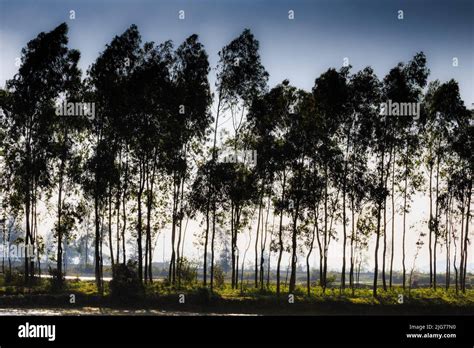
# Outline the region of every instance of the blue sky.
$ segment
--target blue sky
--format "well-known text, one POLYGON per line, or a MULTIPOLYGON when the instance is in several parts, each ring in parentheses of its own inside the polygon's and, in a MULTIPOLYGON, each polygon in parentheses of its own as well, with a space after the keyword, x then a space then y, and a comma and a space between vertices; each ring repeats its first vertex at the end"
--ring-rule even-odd
MULTIPOLYGON (((309 90, 318 76, 330 67, 340 67, 347 56, 354 72, 370 64, 381 79, 399 61, 408 61, 418 50, 426 53, 431 71, 430 80, 439 79, 443 82, 453 78, 459 82, 462 97, 467 107, 473 108, 474 98, 474 0, 408 0, 404 1, 386 0, 207 0, 62 0, 0 0, 0 87, 16 73, 15 59, 20 56, 21 49, 41 31, 49 31, 64 21, 69 25, 70 48, 80 49, 82 56, 80 64, 83 73, 114 36, 124 32, 132 23, 137 25, 144 41, 162 42, 171 39, 178 45, 191 34, 197 32, 209 55, 211 66, 216 67, 218 51, 245 28, 250 28, 260 42, 262 61, 270 75, 270 87, 288 78, 295 86, 309 90), (185 20, 178 20, 179 10, 185 10, 185 20), (295 20, 288 20, 288 10, 294 10, 295 20), (404 10, 404 20, 397 20, 398 10, 404 10), (453 56, 459 59, 459 67, 452 67, 453 56), (69 20, 69 10, 75 10, 76 19, 69 20)), ((427 197, 418 196, 415 201, 409 223, 418 223, 419 230, 427 227, 420 223, 427 215, 427 197)), ((340 267, 340 246, 336 242, 331 245, 329 264, 333 267, 340 267)), ((407 235, 408 254, 412 258, 415 252, 414 246, 420 231, 416 230, 407 235)), ((195 238, 191 236, 186 239, 186 250, 196 256, 203 252, 193 244, 195 238)), ((168 259, 168 254, 163 255, 161 245, 155 253, 155 260, 168 259)), ((239 240, 239 249, 244 251, 248 236, 244 233, 239 240)), ((426 259, 427 247, 420 251, 420 259, 426 259)), ((400 265, 400 253, 395 253, 395 264, 400 265)), ((165 239, 169 242, 169 230, 159 237, 165 239)), ((213 70, 209 76, 212 82, 215 75, 213 70)), ((197 222, 189 229, 198 230, 197 222)), ((402 224, 397 217, 396 225, 402 224)), ((400 249, 398 239, 395 246, 400 249)))
MULTIPOLYGON (((316 77, 330 67, 341 67, 344 57, 348 57, 355 72, 369 64, 381 78, 400 61, 408 61, 418 50, 426 53, 431 71, 430 80, 437 79, 444 81, 454 78, 459 82, 462 96, 467 106, 471 108, 474 101, 474 2, 470 0, 408 0, 404 1, 354 0, 219 0, 62 0, 0 0, 0 85, 16 73, 15 58, 20 56, 20 49, 41 31, 48 31, 65 21, 69 26, 70 47, 79 49, 82 55, 81 68, 85 71, 112 38, 133 24, 137 25, 144 41, 162 42, 171 38, 177 46, 189 35, 197 33, 208 51, 212 67, 216 64, 218 51, 248 26, 260 42, 262 61, 270 75, 270 86, 275 85, 287 77, 293 85, 310 90, 316 77), (69 10, 76 11, 76 20, 69 20, 69 10), (288 10, 294 10, 295 20, 288 20, 288 10), (459 67, 452 67, 452 57, 458 57, 459 67), (398 10, 404 10, 404 20, 397 19, 398 10), (186 18, 182 20, 178 19, 179 10, 184 10, 186 18)), ((209 79, 215 80, 212 72, 209 79)))

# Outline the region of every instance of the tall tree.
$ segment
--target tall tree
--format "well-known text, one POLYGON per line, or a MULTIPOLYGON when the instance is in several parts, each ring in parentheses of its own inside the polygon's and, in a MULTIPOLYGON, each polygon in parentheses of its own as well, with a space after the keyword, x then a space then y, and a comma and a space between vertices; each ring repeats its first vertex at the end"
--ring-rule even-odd
MULTIPOLYGON (((22 202, 25 221, 25 241, 26 247, 35 248, 38 233, 37 226, 37 203, 42 189, 51 186, 51 179, 48 172, 48 163, 52 158, 51 149, 56 114, 54 102, 66 88, 70 80, 69 76, 76 73, 75 68, 79 56, 77 51, 70 51, 67 47, 68 40, 67 36, 68 26, 64 23, 47 33, 42 32, 22 49, 21 65, 18 72, 12 80, 7 81, 6 87, 12 97, 11 108, 6 110, 7 117, 11 118, 11 126, 8 130, 9 147, 6 158, 15 178, 13 184, 22 202)), ((24 271, 25 283, 34 275, 34 260, 28 255, 25 259, 24 271)))
MULTIPOLYGON (((219 124, 219 118, 222 112, 226 110, 230 110, 234 119, 234 114, 241 115, 238 119, 237 124, 244 122, 243 118, 250 106, 253 99, 265 91, 268 78, 268 74, 261 63, 259 52, 259 43, 255 38, 249 29, 245 29, 240 36, 233 40, 219 52, 219 62, 217 68, 216 92, 217 104, 212 151, 212 161, 217 162, 217 131, 219 124)), ((237 238, 232 241, 232 269, 234 274, 236 269, 235 257, 237 238)), ((216 211, 216 207, 214 204, 211 208, 214 222, 216 211)), ((257 261, 255 267, 255 275, 257 278, 257 261)), ((209 200, 211 201, 211 196, 215 193, 211 192, 209 200)), ((235 129, 240 130, 239 125, 235 129)), ((238 132, 234 135, 238 136, 238 132)), ((213 232, 215 228, 213 225, 213 232)))

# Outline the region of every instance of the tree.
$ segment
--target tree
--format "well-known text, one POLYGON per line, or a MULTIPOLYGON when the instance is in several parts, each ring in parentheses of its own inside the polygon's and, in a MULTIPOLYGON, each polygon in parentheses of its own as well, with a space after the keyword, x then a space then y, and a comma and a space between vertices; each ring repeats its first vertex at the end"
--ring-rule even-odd
MULTIPOLYGON (((233 40, 219 52, 219 62, 217 68, 217 80, 216 84, 217 92, 217 108, 215 121, 213 145, 211 150, 213 163, 217 162, 217 150, 216 146, 217 138, 217 131, 219 123, 219 117, 222 112, 226 110, 231 110, 232 116, 234 121, 234 115, 241 115, 240 121, 237 121, 236 136, 237 137, 246 111, 248 111, 251 101, 256 97, 265 91, 268 75, 261 63, 261 60, 258 52, 259 44, 249 29, 245 29, 240 36, 233 40)), ((232 268, 234 274, 236 269, 235 256, 236 246, 232 246, 232 268)), ((216 208, 215 204, 209 207, 213 217, 213 221, 215 221, 216 208)), ((214 192, 210 191, 209 200, 210 204, 214 192)), ((255 272, 257 278, 257 263, 256 261, 255 272)), ((215 232, 215 227, 213 223, 213 235, 215 232)), ((232 244, 237 243, 236 237, 232 244)), ((212 271, 211 273, 211 283, 212 281, 212 271)))
POLYGON ((168 139, 168 146, 161 152, 173 153, 175 158, 168 159, 173 173, 174 192, 173 201, 172 244, 172 253, 170 265, 170 273, 173 283, 175 277, 176 259, 179 259, 179 248, 181 240, 182 222, 184 216, 183 211, 185 181, 189 173, 188 153, 199 151, 197 147, 201 144, 212 121, 211 115, 209 111, 211 100, 211 94, 208 80, 209 66, 208 57, 202 45, 198 40, 198 36, 194 34, 186 39, 184 43, 176 50, 173 65, 173 91, 172 95, 174 115, 170 120, 167 131, 172 137, 168 139), (175 249, 176 225, 179 225, 178 245, 175 249))
MULTIPOLYGON (((284 214, 288 207, 289 203, 287 195, 287 189, 289 173, 289 163, 293 157, 292 146, 289 141, 289 134, 292 120, 294 117, 295 109, 298 99, 298 90, 290 84, 288 80, 284 81, 262 96, 253 101, 247 117, 249 130, 253 136, 253 145, 258 155, 258 159, 255 169, 258 180, 270 187, 266 192, 267 194, 274 190, 274 195, 278 192, 279 196, 275 197, 274 208, 274 214, 279 214, 278 241, 278 254, 276 276, 276 289, 278 296, 280 293, 280 272, 282 256, 284 250, 283 239, 284 228, 283 223, 284 214)), ((259 209, 258 213, 259 217, 257 224, 259 229, 261 208, 258 200, 259 209)), ((263 200, 263 196, 259 199, 263 200)))
MULTIPOLYGON (((440 85, 437 81, 430 84, 425 100, 427 111, 426 120, 424 125, 426 132, 426 157, 430 178, 430 207, 432 198, 432 171, 436 171, 435 198, 435 208, 434 214, 430 211, 429 229, 434 235, 432 267, 432 285, 436 290, 436 255, 438 240, 441 236, 441 215, 442 196, 440 192, 440 184, 443 164, 450 155, 450 151, 454 148, 461 161, 457 167, 462 169, 465 165, 464 161, 471 159, 471 155, 460 146, 458 142, 462 138, 468 145, 472 140, 472 136, 468 135, 467 131, 469 120, 469 113, 464 106, 459 94, 459 88, 454 79, 440 85)), ((469 227, 471 193, 472 187, 472 178, 468 170, 461 182, 467 194, 466 228, 462 248, 460 270, 463 279, 466 267, 467 242, 469 227)), ((464 291, 464 282, 462 286, 464 291)))
MULTIPOLYGON (((133 123, 134 107, 140 101, 131 86, 130 77, 139 65, 143 53, 140 48, 141 39, 137 27, 133 25, 121 35, 114 38, 89 69, 87 82, 88 90, 86 96, 94 100, 97 105, 96 110, 96 117, 89 123, 92 147, 92 153, 87 162, 85 169, 85 176, 83 180, 84 190, 94 201, 95 227, 95 272, 97 287, 101 292, 103 288, 102 277, 103 256, 101 251, 103 238, 101 228, 101 222, 107 201, 111 205, 112 188, 116 182, 118 175, 115 161, 120 143, 118 139, 123 139, 126 147, 131 146, 133 130, 129 125, 133 123), (118 133, 117 130, 124 130, 128 133, 118 133)), ((141 250, 141 225, 139 226, 139 275, 141 280, 142 271, 141 250)), ((111 231, 109 223, 109 236, 111 231)), ((111 237, 108 242, 111 244, 111 237)), ((110 249, 112 255, 112 245, 110 249)))
MULTIPOLYGON (((22 203, 25 220, 25 245, 35 247, 38 235, 37 224, 37 203, 42 189, 48 188, 51 184, 51 179, 48 172, 48 164, 52 157, 51 149, 56 118, 54 101, 68 88, 71 81, 75 80, 78 73, 76 67, 79 56, 78 51, 70 51, 67 47, 68 40, 67 36, 68 26, 64 23, 47 33, 42 32, 22 49, 21 65, 18 72, 12 80, 7 81, 6 85, 12 99, 5 110, 11 125, 7 131, 8 150, 6 156, 6 160, 14 178, 13 185, 22 203)), ((34 260, 30 257, 26 257, 24 269, 25 283, 34 275, 34 260)))
MULTIPOLYGON (((340 137, 341 125, 347 118, 350 112, 349 103, 349 88, 347 82, 349 68, 342 68, 339 72, 334 69, 330 69, 317 78, 313 90, 313 95, 315 102, 315 109, 314 128, 318 130, 318 135, 309 137, 315 144, 310 152, 316 156, 313 160, 315 160, 322 173, 324 182, 323 209, 323 219, 324 223, 322 241, 322 272, 321 283, 324 291, 326 289, 328 252, 330 243, 334 236, 333 225, 336 215, 337 205, 341 188, 345 192, 345 177, 340 177, 340 173, 344 173, 344 167, 343 163, 344 153, 338 145, 338 138, 340 137), (330 187, 334 188, 331 193, 330 187), (342 186, 337 184, 342 182, 342 186)), ((345 225, 345 208, 343 208, 343 219, 345 225)), ((345 268, 345 252, 343 258, 345 268)), ((345 197, 342 202, 345 203, 345 197)))

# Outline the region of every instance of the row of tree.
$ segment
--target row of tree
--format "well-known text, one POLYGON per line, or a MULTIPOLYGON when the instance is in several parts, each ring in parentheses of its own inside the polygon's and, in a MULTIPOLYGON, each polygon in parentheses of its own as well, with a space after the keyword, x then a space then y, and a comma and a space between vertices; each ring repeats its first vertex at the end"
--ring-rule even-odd
POLYGON ((276 258, 276 290, 280 294, 283 253, 290 253, 290 292, 295 290, 298 259, 304 257, 307 268, 307 289, 310 293, 310 256, 316 247, 319 255, 319 281, 324 290, 328 284, 328 252, 331 242, 342 239, 340 287, 353 286, 369 241, 375 240, 373 292, 376 296, 380 277, 384 291, 393 285, 394 253, 402 252, 403 289, 410 284, 406 252, 407 218, 415 195, 428 194, 430 215, 418 223, 418 248, 428 239, 431 287, 437 288, 437 256, 442 247, 446 252, 446 289, 451 285, 451 265, 455 272, 454 288, 465 291, 471 217, 472 175, 472 114, 464 107, 456 81, 427 83, 429 73, 424 53, 418 53, 407 63, 398 63, 381 81, 370 67, 353 73, 350 66, 328 70, 316 79, 311 92, 296 88, 286 80, 271 89, 259 55, 259 43, 247 29, 219 52, 214 93, 207 78, 211 70, 206 51, 194 34, 175 49, 170 41, 157 45, 152 42, 143 43, 136 25, 113 39, 88 70, 84 79, 78 66, 80 51, 68 48, 67 25, 62 24, 49 33, 41 33, 23 49, 19 71, 0 93, 1 120, 0 132, 3 241, 10 240, 8 226, 19 220, 25 236, 17 240, 38 250, 34 257, 25 257, 24 274, 26 283, 40 270, 40 254, 44 252, 46 235, 40 232, 41 201, 46 202, 46 211, 54 222, 56 274, 62 277, 65 246, 88 228, 89 215, 92 220, 95 275, 98 288, 103 289, 104 254, 113 266, 136 258, 141 282, 153 282, 152 263, 159 231, 171 230, 169 282, 179 285, 188 221, 201 221, 201 229, 194 231, 203 248, 203 285, 214 287, 215 254, 219 241, 230 245, 231 286, 237 288, 242 280, 247 252, 252 245, 255 255, 254 266, 255 288, 269 283, 271 254, 276 258), (394 116, 380 112, 382 102, 420 105, 418 115, 394 116), (57 116, 58 104, 75 111, 83 111, 88 117, 57 116), (239 237, 248 229, 249 239, 246 250, 239 250, 239 237), (395 250, 395 236, 402 236, 401 250, 395 250), (234 156, 224 162, 221 155, 224 150, 234 156), (403 225, 395 226, 396 217, 402 215, 403 225), (258 161, 249 161, 249 153, 257 154, 258 161))

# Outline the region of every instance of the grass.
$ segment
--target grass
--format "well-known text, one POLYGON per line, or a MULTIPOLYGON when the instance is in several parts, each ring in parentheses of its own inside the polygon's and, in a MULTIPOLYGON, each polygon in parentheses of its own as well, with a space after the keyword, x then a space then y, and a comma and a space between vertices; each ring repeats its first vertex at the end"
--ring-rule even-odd
POLYGON ((4 279, 0 276, 0 307, 24 306, 43 307, 63 307, 70 308, 71 304, 69 300, 71 293, 77 297, 74 306, 120 307, 135 308, 150 308, 174 310, 204 312, 238 313, 323 315, 332 314, 356 314, 361 315, 378 314, 471 314, 474 310, 474 289, 469 289, 464 293, 453 290, 420 288, 404 291, 399 285, 385 291, 380 288, 377 297, 372 296, 372 290, 368 288, 356 289, 353 295, 351 288, 341 291, 337 288, 329 288, 325 291, 319 286, 312 287, 310 295, 306 294, 306 286, 300 285, 294 292, 294 303, 288 303, 288 289, 283 287, 280 297, 277 296, 275 284, 263 289, 247 286, 233 290, 228 283, 211 293, 208 288, 203 288, 201 284, 195 283, 180 287, 172 287, 161 281, 156 281, 151 284, 146 284, 144 294, 140 299, 131 301, 116 301, 110 296, 107 282, 103 295, 100 295, 93 281, 75 280, 66 280, 63 288, 52 293, 49 279, 38 279, 31 287, 23 286, 19 280, 6 284, 4 279), (178 303, 178 294, 185 294, 186 305, 178 303), (399 303, 400 295, 403 295, 403 303, 399 303))

